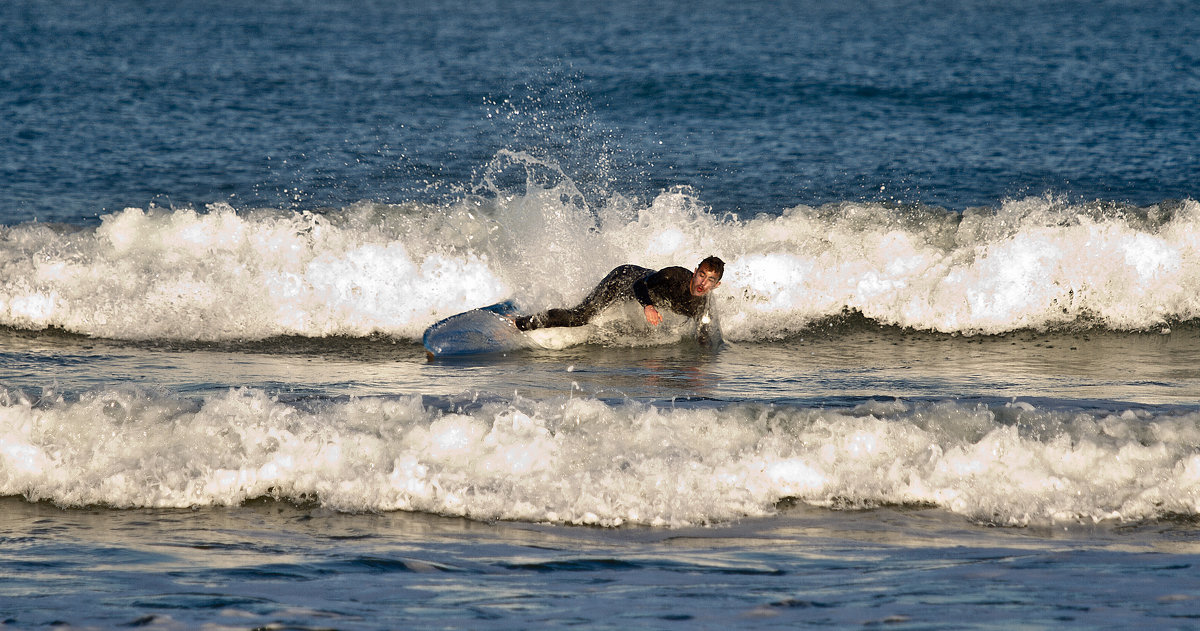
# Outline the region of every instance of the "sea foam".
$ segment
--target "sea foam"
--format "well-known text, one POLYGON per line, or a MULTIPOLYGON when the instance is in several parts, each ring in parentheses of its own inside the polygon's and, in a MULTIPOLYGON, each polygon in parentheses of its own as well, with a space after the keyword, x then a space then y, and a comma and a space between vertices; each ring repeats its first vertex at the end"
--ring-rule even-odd
POLYGON ((627 402, 615 405, 584 397, 556 400, 424 401, 417 396, 285 401, 251 388, 195 399, 137 388, 106 388, 71 399, 50 395, 37 401, 11 390, 0 396, 0 493, 72 506, 175 507, 235 505, 258 496, 317 503, 341 511, 418 511, 480 519, 603 525, 685 526, 773 514, 784 499, 842 509, 889 505, 933 505, 984 523, 1024 525, 1137 520, 1200 513, 1200 415, 1193 411, 1132 409, 1106 413, 1040 407, 1021 401, 1005 403, 871 401, 843 410, 757 404, 680 408, 627 402))
POLYGON ((692 266, 711 253, 726 259, 726 276, 714 296, 727 340, 749 340, 785 337, 829 317, 855 311, 883 324, 950 333, 988 334, 1080 324, 1123 330, 1146 330, 1200 317, 1200 204, 1190 200, 1141 209, 1068 203, 1051 197, 1033 197, 960 213, 935 208, 851 202, 816 207, 798 206, 777 214, 744 219, 712 211, 688 188, 667 190, 645 203, 615 195, 598 203, 586 204, 569 179, 527 184, 521 193, 470 195, 442 204, 361 204, 323 213, 263 209, 239 210, 221 203, 202 210, 128 209, 108 215, 94 228, 25 224, 0 228, 0 325, 25 329, 55 327, 86 335, 123 339, 248 340, 287 335, 315 337, 385 335, 416 340, 430 323, 455 313, 513 297, 526 311, 575 303, 611 268, 628 262, 658 269, 670 265, 692 266))

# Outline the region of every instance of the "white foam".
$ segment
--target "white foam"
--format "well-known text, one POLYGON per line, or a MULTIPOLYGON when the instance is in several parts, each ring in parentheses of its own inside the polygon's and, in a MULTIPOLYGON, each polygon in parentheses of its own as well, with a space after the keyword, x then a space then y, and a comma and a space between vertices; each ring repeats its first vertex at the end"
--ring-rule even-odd
MULTIPOLYGON (((215 205, 206 212, 127 209, 106 217, 95 231, 59 233, 29 225, 7 228, 0 268, 0 323, 23 328, 57 327, 90 335, 131 339, 256 339, 278 335, 365 335, 380 331, 415 338, 435 316, 476 306, 478 301, 496 301, 511 292, 477 252, 456 252, 453 244, 440 248, 394 233, 386 222, 369 223, 370 208, 349 209, 335 222, 314 214, 266 211, 238 213, 226 205, 215 205)), ((392 208, 401 224, 411 219, 404 208, 392 208)))
MULTIPOLYGON (((448 205, 357 205, 322 215, 278 210, 241 210, 217 204, 205 210, 128 209, 106 216, 96 229, 53 229, 36 223, 0 228, 0 325, 34 329, 57 327, 84 334, 117 338, 254 339, 280 335, 322 336, 383 334, 415 339, 436 319, 512 297, 528 311, 576 303, 611 268, 624 263, 692 266, 711 253, 726 259, 726 277, 714 294, 728 340, 771 339, 802 329, 823 318, 855 310, 882 323, 944 332, 987 333, 1053 326, 1085 319, 1115 329, 1148 329, 1200 316, 1200 203, 1186 200, 1168 217, 1151 220, 1122 211, 1102 211, 1049 198, 1030 198, 960 215, 935 209, 899 209, 864 202, 789 209, 779 215, 742 220, 712 212, 687 188, 668 190, 645 204, 615 195, 590 210, 571 182, 560 175, 519 192, 469 196, 448 205)), ((511 155, 518 163, 534 162, 526 156, 511 155)))
POLYGON ((1144 519, 1173 514, 1200 515, 1200 412, 1131 410, 1113 413, 1044 409, 1028 403, 997 405, 885 401, 842 410, 748 404, 692 409, 662 409, 638 403, 611 405, 588 398, 553 401, 492 401, 454 412, 424 406, 419 397, 358 399, 290 404, 249 388, 196 400, 143 390, 113 387, 74 399, 33 402, 13 391, 0 397, 0 493, 74 506, 169 507, 232 505, 263 495, 312 502, 343 511, 421 511, 486 520, 503 519, 577 524, 683 526, 771 514, 780 500, 791 497, 819 506, 850 507, 886 504, 931 504, 989 524, 1022 525, 1144 519))

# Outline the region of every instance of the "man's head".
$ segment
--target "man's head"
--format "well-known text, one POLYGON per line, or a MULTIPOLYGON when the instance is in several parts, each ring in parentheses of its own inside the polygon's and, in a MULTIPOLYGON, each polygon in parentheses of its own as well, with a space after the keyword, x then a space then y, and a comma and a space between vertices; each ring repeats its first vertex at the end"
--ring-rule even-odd
POLYGON ((709 256, 699 263, 689 284, 690 293, 694 296, 703 296, 720 285, 720 281, 723 275, 724 263, 721 259, 715 256, 709 256))

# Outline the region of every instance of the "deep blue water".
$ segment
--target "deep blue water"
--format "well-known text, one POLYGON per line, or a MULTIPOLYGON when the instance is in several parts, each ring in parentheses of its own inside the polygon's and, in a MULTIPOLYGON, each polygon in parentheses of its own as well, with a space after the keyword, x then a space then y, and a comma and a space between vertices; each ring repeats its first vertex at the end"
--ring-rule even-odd
POLYGON ((10 222, 29 219, 80 221, 129 206, 184 206, 232 199, 237 206, 336 207, 360 200, 409 201, 473 186, 478 172, 501 148, 530 151, 552 159, 591 190, 647 197, 668 186, 691 185, 717 212, 773 213, 796 204, 865 199, 898 199, 960 209, 1049 190, 1072 197, 1146 204, 1194 195, 1197 159, 1200 37, 1194 6, 1186 2, 749 2, 745 3, 535 2, 273 2, 200 2, 174 6, 128 2, 9 2, 0 7, 0 211, 10 222))
POLYGON ((0 8, 0 626, 196 628, 793 628, 1190 628, 1200 616, 1195 574, 1200 514, 1200 116, 1200 9, 1188 1, 560 2, 287 1, 155 3, 12 0, 0 8), (728 345, 716 352, 653 337, 595 335, 585 344, 452 361, 426 362, 419 333, 439 317, 506 298, 541 307, 577 298, 613 264, 688 265, 709 252, 726 257, 728 273, 716 294, 728 345))

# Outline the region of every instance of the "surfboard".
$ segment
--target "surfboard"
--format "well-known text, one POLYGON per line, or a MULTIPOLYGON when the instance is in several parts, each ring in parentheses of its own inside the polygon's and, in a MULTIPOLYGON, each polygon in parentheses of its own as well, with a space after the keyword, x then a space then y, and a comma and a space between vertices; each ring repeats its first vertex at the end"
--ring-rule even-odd
MULTIPOLYGON (((426 329, 423 336, 423 343, 429 359, 511 352, 523 349, 561 349, 586 342, 596 329, 595 323, 579 327, 559 327, 523 332, 516 328, 513 319, 519 312, 513 300, 506 301, 451 316, 435 323, 426 329)), ((719 348, 723 343, 714 312, 708 312, 692 325, 691 336, 702 346, 712 349, 719 348)), ((597 319, 602 329, 606 320, 610 323, 616 321, 636 322, 642 329, 647 326, 640 320, 641 309, 635 302, 625 312, 609 310, 597 319)), ((661 325, 666 338, 672 337, 668 329, 678 331, 675 338, 690 336, 678 328, 689 326, 682 316, 673 316, 680 321, 677 326, 661 325)), ((631 343, 644 344, 649 331, 641 333, 634 331, 631 343)), ((619 334, 616 339, 608 338, 607 343, 621 343, 619 334)))
POLYGON ((449 357, 514 351, 531 345, 527 334, 517 329, 510 317, 516 314, 517 310, 512 300, 503 302, 451 316, 433 324, 424 332, 423 343, 430 357, 449 357))

